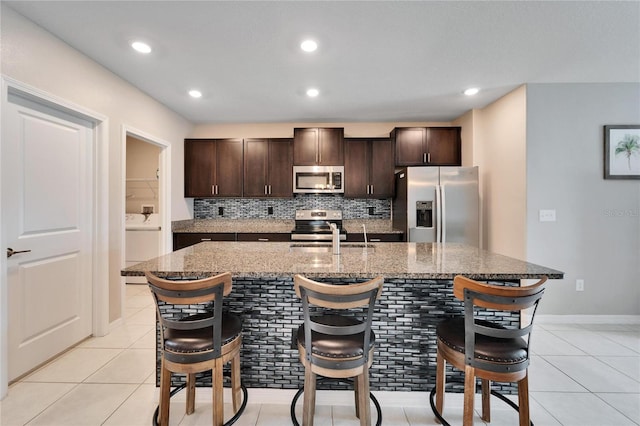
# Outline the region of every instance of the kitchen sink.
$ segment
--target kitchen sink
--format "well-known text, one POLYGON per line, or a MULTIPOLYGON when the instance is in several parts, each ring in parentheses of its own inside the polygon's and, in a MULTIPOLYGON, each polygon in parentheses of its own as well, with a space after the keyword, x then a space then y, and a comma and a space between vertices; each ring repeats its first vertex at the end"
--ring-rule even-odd
MULTIPOLYGON (((332 245, 325 243, 294 243, 290 245, 290 252, 299 253, 332 253, 332 245)), ((375 246, 370 244, 366 245, 361 243, 340 243, 340 253, 351 253, 355 254, 360 253, 375 253, 375 246)))

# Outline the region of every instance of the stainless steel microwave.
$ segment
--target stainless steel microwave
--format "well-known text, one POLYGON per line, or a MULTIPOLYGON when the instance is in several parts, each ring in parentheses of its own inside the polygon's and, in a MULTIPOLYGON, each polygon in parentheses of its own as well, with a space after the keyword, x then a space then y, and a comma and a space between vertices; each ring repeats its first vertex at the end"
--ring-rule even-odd
POLYGON ((293 166, 293 193, 344 193, 344 166, 293 166))

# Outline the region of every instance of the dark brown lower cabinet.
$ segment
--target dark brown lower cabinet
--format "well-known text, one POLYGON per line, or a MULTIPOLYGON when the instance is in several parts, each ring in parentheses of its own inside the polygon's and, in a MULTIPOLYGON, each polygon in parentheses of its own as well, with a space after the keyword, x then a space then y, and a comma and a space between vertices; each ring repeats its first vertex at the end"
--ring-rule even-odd
MULTIPOLYGON (((380 242, 399 242, 403 241, 403 233, 367 233, 367 240, 369 243, 380 242)), ((364 242, 364 233, 347 233, 347 242, 364 242)))
POLYGON ((236 233, 173 233, 173 247, 174 251, 205 241, 236 241, 236 233))
POLYGON ((237 233, 237 241, 253 241, 276 242, 285 242, 291 240, 291 233, 237 233))

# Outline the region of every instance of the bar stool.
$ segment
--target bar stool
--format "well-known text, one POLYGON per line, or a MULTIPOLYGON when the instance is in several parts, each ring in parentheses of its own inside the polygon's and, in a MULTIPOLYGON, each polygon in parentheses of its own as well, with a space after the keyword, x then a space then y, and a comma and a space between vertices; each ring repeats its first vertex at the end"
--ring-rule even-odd
POLYGON ((444 402, 446 372, 445 363, 448 362, 465 373, 464 392, 463 426, 473 426, 474 398, 476 387, 476 377, 481 378, 482 398, 482 420, 490 423, 490 393, 506 402, 519 412, 519 426, 530 426, 528 385, 529 343, 535 314, 539 302, 544 292, 544 287, 547 277, 543 277, 534 285, 522 287, 507 287, 482 283, 458 275, 454 279, 454 296, 464 302, 464 317, 456 317, 444 320, 438 324, 436 331, 438 342, 437 348, 436 385, 430 394, 431 407, 437 419, 444 425, 449 425, 441 415, 444 402), (520 311, 532 307, 531 318, 526 325, 521 324, 516 327, 506 327, 497 323, 477 318, 478 313, 477 306, 492 311, 520 311), (518 383, 518 406, 498 392, 491 389, 491 381, 518 383))
MULTIPOLYGON (((294 285, 296 294, 302 300, 304 319, 304 324, 299 327, 297 333, 297 343, 300 359, 305 368, 303 418, 303 426, 313 426, 315 407, 316 375, 337 379, 355 378, 354 382, 356 406, 356 414, 362 426, 369 426, 371 422, 369 399, 371 397, 378 411, 378 422, 381 423, 381 414, 379 405, 369 390, 369 368, 372 364, 375 335, 371 329, 372 320, 375 302, 381 293, 384 281, 383 277, 377 277, 369 281, 357 284, 340 285, 316 282, 300 275, 294 275, 294 285), (342 311, 363 307, 362 312, 363 319, 342 315, 342 311)), ((295 404, 302 390, 292 399, 291 414, 294 424, 298 424, 295 415, 295 404)))
POLYGON ((224 417, 223 388, 223 365, 231 361, 231 388, 233 407, 235 414, 227 424, 232 424, 243 413, 247 400, 247 393, 240 379, 240 354, 242 325, 239 317, 223 312, 222 307, 223 297, 229 294, 232 288, 232 278, 229 272, 202 279, 163 279, 147 271, 146 276, 156 304, 158 319, 161 325, 161 361, 160 398, 159 408, 154 415, 154 424, 168 425, 169 415, 170 397, 186 386, 186 414, 193 414, 195 407, 195 373, 212 370, 213 404, 213 425, 222 426, 224 417), (186 374, 186 384, 171 391, 171 372, 186 374), (163 309, 164 304, 177 305, 188 305, 191 312, 186 314, 175 313, 176 309, 163 309))

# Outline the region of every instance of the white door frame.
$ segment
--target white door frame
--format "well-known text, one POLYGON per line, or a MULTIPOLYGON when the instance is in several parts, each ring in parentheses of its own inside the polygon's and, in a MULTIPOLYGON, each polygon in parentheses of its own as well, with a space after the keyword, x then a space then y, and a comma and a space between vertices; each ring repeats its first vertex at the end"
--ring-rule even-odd
MULTIPOLYGON (((82 118, 95 124, 93 179, 94 195, 92 208, 93 214, 93 236, 92 259, 93 264, 92 281, 92 334, 97 337, 107 334, 109 327, 109 281, 108 260, 109 252, 108 241, 109 193, 108 118, 101 114, 6 76, 0 76, 2 92, 0 101, 3 109, 7 106, 9 92, 17 93, 34 101, 82 118)), ((8 389, 8 342, 7 265, 5 253, 6 245, 4 235, 0 235, 1 248, 0 253, 0 400, 6 396, 8 389)), ((2 219, 0 212, 0 224, 2 219)))
MULTIPOLYGON (((122 235, 121 242, 121 268, 124 268, 126 264, 126 252, 125 248, 126 242, 126 225, 124 221, 126 213, 126 203, 125 199, 126 189, 126 158, 127 146, 126 137, 130 136, 161 148, 161 152, 159 156, 159 166, 160 172, 159 176, 158 191, 159 200, 158 201, 161 218, 161 236, 160 241, 159 254, 165 254, 171 251, 172 244, 171 221, 171 198, 170 194, 171 172, 171 160, 172 156, 170 143, 152 135, 128 125, 123 125, 121 132, 121 152, 122 160, 121 192, 123 201, 121 215, 120 215, 122 235)), ((122 277, 121 282, 123 287, 121 293, 121 311, 124 317, 125 307, 125 277, 122 277)))

